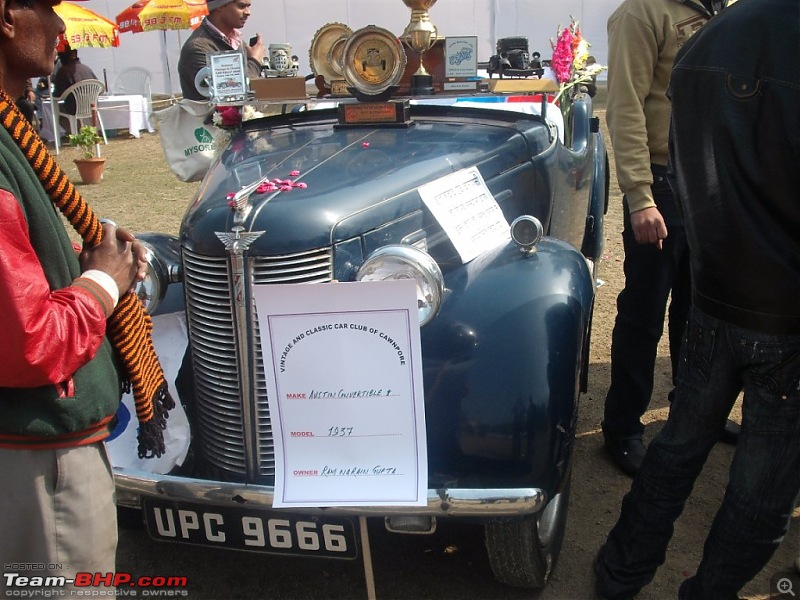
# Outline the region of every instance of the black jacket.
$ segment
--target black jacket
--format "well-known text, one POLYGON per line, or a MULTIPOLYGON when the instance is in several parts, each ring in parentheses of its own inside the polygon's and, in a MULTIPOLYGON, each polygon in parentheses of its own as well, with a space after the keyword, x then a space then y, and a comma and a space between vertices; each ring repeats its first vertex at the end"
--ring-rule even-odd
POLYGON ((670 155, 673 183, 683 215, 689 241, 695 304, 709 315, 749 329, 772 334, 800 334, 800 3, 796 0, 740 0, 714 18, 683 47, 676 58, 669 91, 672 102, 670 155))

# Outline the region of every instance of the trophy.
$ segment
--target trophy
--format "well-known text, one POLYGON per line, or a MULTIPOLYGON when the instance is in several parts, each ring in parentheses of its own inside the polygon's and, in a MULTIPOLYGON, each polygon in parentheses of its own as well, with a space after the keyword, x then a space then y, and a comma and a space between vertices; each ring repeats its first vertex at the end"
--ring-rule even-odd
POLYGON ((410 94, 415 95, 434 94, 433 78, 424 67, 423 56, 433 45, 436 41, 438 36, 438 30, 430 21, 428 14, 428 9, 435 4, 437 0, 401 0, 412 10, 410 23, 406 27, 401 38, 408 46, 419 54, 419 69, 412 75, 410 94))
POLYGON ((267 76, 274 76, 281 77, 296 76, 297 72, 297 68, 294 63, 291 57, 291 44, 287 43, 273 43, 268 46, 268 52, 270 67, 266 72, 267 76))

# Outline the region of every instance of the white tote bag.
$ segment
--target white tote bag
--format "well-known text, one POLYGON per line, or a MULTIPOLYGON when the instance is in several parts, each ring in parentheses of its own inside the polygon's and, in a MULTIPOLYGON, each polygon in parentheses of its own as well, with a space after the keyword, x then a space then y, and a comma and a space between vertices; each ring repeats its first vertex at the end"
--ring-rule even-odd
POLYGON ((181 181, 190 182, 202 180, 216 157, 215 140, 218 129, 210 123, 205 123, 214 109, 206 102, 183 99, 175 104, 154 113, 160 134, 160 141, 169 167, 181 181))

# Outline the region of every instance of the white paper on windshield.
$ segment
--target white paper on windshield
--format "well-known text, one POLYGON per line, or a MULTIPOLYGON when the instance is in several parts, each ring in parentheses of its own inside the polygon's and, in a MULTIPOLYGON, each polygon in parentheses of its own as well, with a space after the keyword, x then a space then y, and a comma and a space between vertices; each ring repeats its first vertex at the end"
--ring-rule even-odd
POLYGON ((259 285, 254 288, 275 450, 276 468, 274 508, 301 507, 381 505, 419 506, 427 503, 427 456, 416 283, 410 280, 378 282, 360 282, 302 285, 259 285))
POLYGON ((491 249, 510 239, 510 227, 499 206, 486 185, 476 166, 458 171, 419 187, 418 191, 421 197, 450 239, 464 264, 486 251, 491 249))

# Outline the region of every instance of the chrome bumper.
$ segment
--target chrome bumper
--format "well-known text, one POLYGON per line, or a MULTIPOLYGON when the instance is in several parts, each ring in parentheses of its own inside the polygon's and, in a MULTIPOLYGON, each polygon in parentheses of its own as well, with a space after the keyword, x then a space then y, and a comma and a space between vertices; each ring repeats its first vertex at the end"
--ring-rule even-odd
MULTIPOLYGON (((428 489, 426 506, 377 506, 298 508, 297 512, 305 514, 322 514, 348 516, 373 516, 414 515, 438 517, 506 517, 523 516, 537 512, 544 506, 545 492, 537 488, 487 489, 452 488, 428 489)), ((272 510, 274 491, 273 486, 253 485, 203 480, 150 473, 136 470, 114 468, 117 504, 139 509, 142 497, 204 505, 272 510)))

